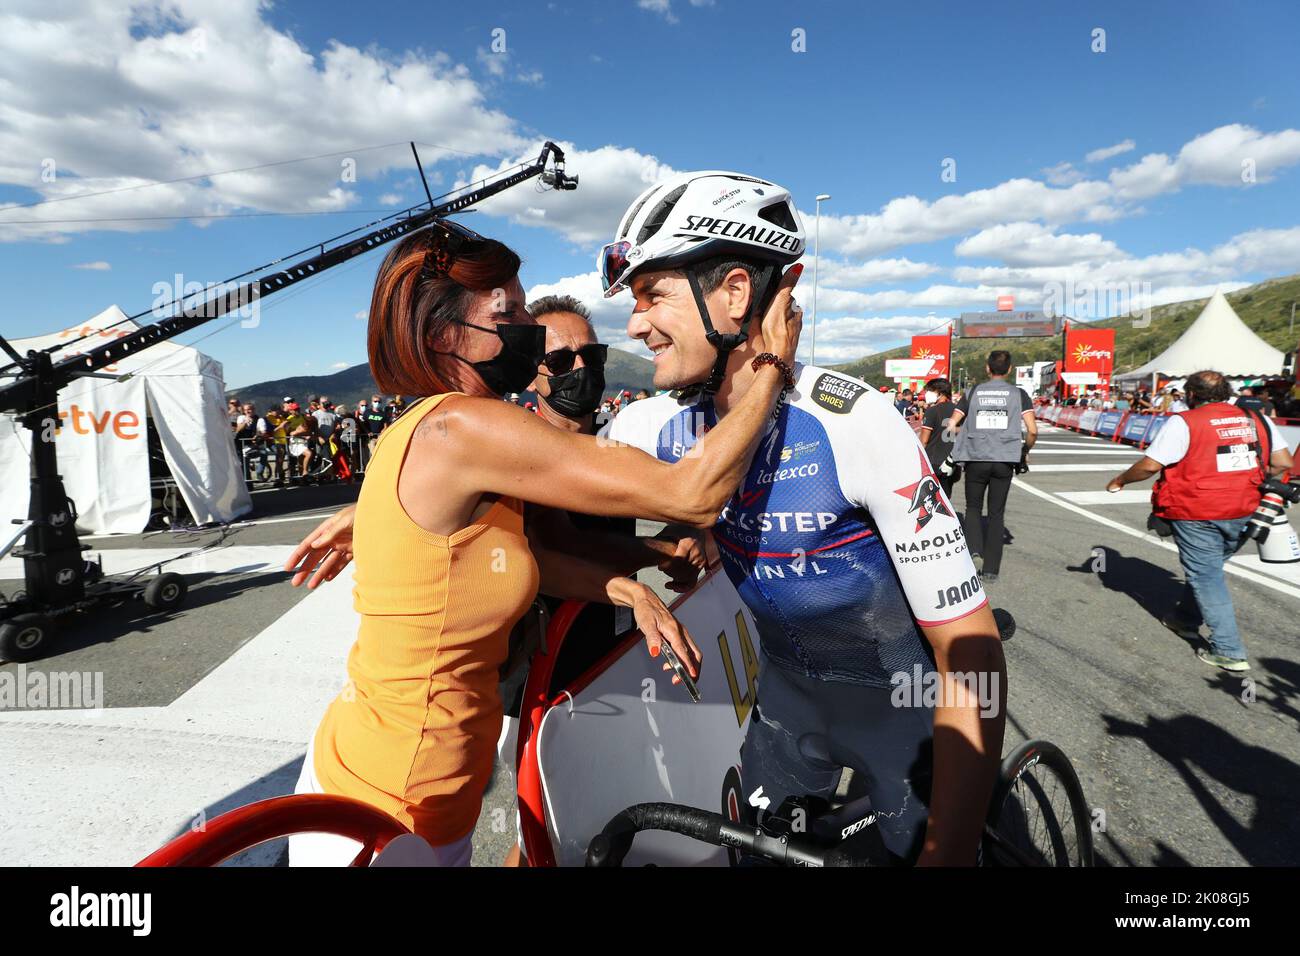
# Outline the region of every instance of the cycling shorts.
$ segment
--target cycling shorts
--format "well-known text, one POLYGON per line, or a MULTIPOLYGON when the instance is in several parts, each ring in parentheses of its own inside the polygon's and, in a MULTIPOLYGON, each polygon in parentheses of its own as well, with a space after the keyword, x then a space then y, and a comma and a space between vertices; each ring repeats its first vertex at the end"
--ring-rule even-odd
POLYGON ((852 797, 869 794, 882 841, 892 854, 913 863, 922 848, 927 820, 932 768, 933 708, 894 705, 896 690, 820 680, 773 663, 765 655, 761 656, 757 698, 741 753, 742 798, 750 805, 750 814, 765 800, 773 813, 788 796, 812 796, 831 800, 838 790, 844 766, 853 770, 852 797))

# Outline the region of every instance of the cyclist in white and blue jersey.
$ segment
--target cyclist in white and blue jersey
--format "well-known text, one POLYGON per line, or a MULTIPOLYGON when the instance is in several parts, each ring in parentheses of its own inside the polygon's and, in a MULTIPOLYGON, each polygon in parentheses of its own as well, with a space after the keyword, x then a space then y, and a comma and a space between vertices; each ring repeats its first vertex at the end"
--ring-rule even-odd
MULTIPOLYGON (((904 859, 922 864, 972 864, 1002 749, 1006 679, 998 632, 954 509, 940 487, 918 439, 887 397, 858 380, 827 369, 795 365, 791 390, 763 439, 750 471, 711 531, 726 572, 758 624, 761 652, 758 699, 741 754, 742 788, 753 806, 775 809, 789 795, 831 796, 844 766, 864 776, 886 847, 904 859), (996 698, 991 708, 960 692, 954 675, 984 675, 996 698), (937 691, 937 706, 910 706, 921 697, 898 690, 917 681, 937 691)), ((602 434, 671 461, 689 453, 696 440, 741 398, 755 374, 754 360, 766 350, 753 315, 762 315, 783 268, 803 254, 804 234, 788 191, 770 182, 733 173, 703 172, 677 175, 645 191, 624 215, 616 239, 601 252, 600 266, 608 296, 629 288, 636 303, 627 331, 654 352, 655 387, 679 391, 629 405, 602 434)))

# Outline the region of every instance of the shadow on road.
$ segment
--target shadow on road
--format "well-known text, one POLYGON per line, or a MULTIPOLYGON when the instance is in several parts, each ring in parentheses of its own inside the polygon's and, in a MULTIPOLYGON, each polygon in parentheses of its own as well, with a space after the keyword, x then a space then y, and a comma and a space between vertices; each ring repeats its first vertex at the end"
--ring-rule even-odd
POLYGON ((1250 674, 1233 674, 1217 670, 1207 678, 1207 685, 1243 701, 1243 706, 1247 706, 1245 695, 1249 682, 1253 680, 1254 686, 1249 688, 1253 693, 1249 700, 1250 705, 1261 704, 1269 707, 1279 714, 1300 723, 1300 664, 1289 660, 1271 657, 1254 660, 1250 674))
MULTIPOLYGON (((1145 726, 1111 715, 1103 715, 1110 737, 1132 737, 1143 741, 1153 754, 1163 759, 1179 774, 1189 795, 1250 866, 1293 866, 1300 855, 1300 765, 1268 749, 1246 743, 1205 718, 1185 714, 1168 720, 1148 717, 1145 726), (1205 783, 1206 778, 1233 792, 1226 803, 1205 783)), ((1158 844, 1161 848, 1156 865, 1177 865, 1185 860, 1165 844, 1158 844)))
MULTIPOLYGON (((71 615, 59 621, 57 634, 49 656, 64 655, 95 645, 111 643, 122 637, 152 632, 157 625, 183 616, 189 611, 231 599, 252 590, 280 584, 289 589, 289 574, 278 569, 267 572, 234 576, 214 573, 184 574, 190 589, 181 607, 169 612, 154 612, 137 600, 113 607, 71 615)), ((3 668, 18 666, 5 662, 3 668)))
POLYGON ((1143 559, 1126 555, 1111 547, 1096 544, 1078 565, 1066 565, 1066 571, 1096 575, 1106 589, 1130 597, 1137 605, 1157 619, 1174 607, 1183 591, 1183 582, 1178 574, 1143 559))
MULTIPOLYGON (((195 808, 195 813, 188 825, 177 829, 166 842, 173 840, 190 830, 197 830, 221 814, 260 801, 293 793, 302 767, 303 758, 295 758, 239 789, 201 808, 195 808)), ((287 838, 270 841, 234 857, 225 865, 287 866, 287 838)))

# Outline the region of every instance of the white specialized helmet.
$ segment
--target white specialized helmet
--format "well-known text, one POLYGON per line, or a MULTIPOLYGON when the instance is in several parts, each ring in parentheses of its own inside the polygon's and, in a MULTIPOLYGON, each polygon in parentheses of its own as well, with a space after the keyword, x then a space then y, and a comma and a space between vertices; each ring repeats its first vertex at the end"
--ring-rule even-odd
POLYGON ((597 263, 607 298, 627 288, 634 273, 650 270, 685 269, 709 340, 720 354, 704 391, 711 394, 720 387, 728 353, 747 339, 751 318, 766 309, 776 291, 782 266, 796 262, 805 251, 806 237, 789 191, 771 182, 735 172, 701 171, 678 174, 648 188, 635 200, 623 216, 614 240, 600 251, 597 263), (713 328, 695 270, 683 267, 722 255, 762 262, 765 268, 757 281, 750 310, 737 333, 721 333, 713 328))
POLYGON ((779 185, 751 176, 727 171, 699 171, 678 174, 648 188, 634 201, 623 216, 614 241, 603 248, 597 262, 607 298, 627 287, 632 274, 649 268, 670 269, 703 259, 725 254, 783 264, 795 263, 805 250, 805 235, 789 192, 779 185))

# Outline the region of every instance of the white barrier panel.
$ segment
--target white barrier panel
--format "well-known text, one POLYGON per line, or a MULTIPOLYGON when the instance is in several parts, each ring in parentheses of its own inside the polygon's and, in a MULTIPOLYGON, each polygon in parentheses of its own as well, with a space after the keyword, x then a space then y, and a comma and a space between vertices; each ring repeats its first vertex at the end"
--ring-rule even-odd
MULTIPOLYGON (((756 690, 758 636, 753 620, 724 573, 717 570, 674 610, 701 650, 700 703, 693 703, 683 686, 670 684, 671 672, 662 672, 662 658, 650 658, 641 640, 605 668, 590 684, 546 712, 538 736, 538 761, 551 840, 558 866, 582 866, 588 843, 617 812, 632 804, 658 801, 682 804, 722 813, 724 784, 734 773, 756 690)), ((726 851, 674 834, 648 832, 638 836, 624 865, 727 865, 726 851)))
POLYGON ((1094 409, 1089 409, 1082 414, 1077 424, 1078 431, 1094 431, 1101 416, 1101 411, 1094 409))

